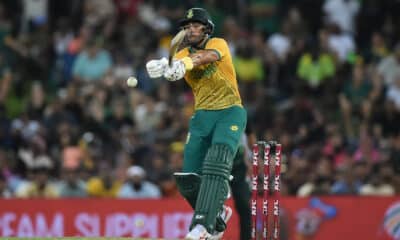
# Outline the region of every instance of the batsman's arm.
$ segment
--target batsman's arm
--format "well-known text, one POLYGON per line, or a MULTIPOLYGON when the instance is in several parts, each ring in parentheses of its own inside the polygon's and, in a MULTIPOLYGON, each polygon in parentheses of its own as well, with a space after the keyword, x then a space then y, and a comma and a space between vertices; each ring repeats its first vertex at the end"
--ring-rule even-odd
POLYGON ((221 58, 220 57, 217 51, 213 50, 200 50, 195 53, 191 54, 187 57, 185 57, 181 59, 185 65, 186 70, 190 70, 198 66, 214 62, 219 60, 221 58))
POLYGON ((223 58, 229 51, 226 41, 220 38, 212 38, 207 44, 207 48, 203 50, 198 50, 194 53, 190 54, 187 49, 182 50, 175 55, 175 60, 172 66, 167 68, 164 73, 165 78, 170 81, 176 81, 183 78, 186 72, 191 71, 195 67, 215 62, 223 58))

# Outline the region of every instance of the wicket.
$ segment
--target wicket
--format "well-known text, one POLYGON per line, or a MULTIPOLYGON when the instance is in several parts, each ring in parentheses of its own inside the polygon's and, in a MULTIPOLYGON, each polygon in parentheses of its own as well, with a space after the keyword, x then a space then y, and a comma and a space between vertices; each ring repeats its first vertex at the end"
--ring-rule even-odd
POLYGON ((262 221, 262 240, 268 240, 270 234, 269 229, 269 214, 268 207, 270 172, 270 167, 271 153, 274 152, 274 157, 275 161, 274 166, 274 176, 272 196, 274 200, 273 203, 273 225, 272 240, 279 240, 279 229, 280 231, 279 221, 280 201, 279 203, 280 193, 280 184, 281 162, 281 154, 282 148, 281 144, 271 141, 259 141, 253 145, 252 154, 252 192, 251 205, 252 225, 251 240, 257 240, 257 210, 258 188, 258 165, 260 149, 260 145, 264 153, 263 164, 264 164, 263 173, 264 173, 263 180, 263 189, 262 221))

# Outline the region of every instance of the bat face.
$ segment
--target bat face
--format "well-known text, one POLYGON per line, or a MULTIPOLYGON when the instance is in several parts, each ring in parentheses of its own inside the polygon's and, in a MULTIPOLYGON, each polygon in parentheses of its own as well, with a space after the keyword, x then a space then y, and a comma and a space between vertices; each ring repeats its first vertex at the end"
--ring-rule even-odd
POLYGON ((181 44, 185 37, 186 31, 182 29, 175 35, 171 41, 170 46, 169 53, 169 57, 168 61, 170 66, 172 65, 172 61, 173 57, 176 53, 178 49, 180 44, 181 44))

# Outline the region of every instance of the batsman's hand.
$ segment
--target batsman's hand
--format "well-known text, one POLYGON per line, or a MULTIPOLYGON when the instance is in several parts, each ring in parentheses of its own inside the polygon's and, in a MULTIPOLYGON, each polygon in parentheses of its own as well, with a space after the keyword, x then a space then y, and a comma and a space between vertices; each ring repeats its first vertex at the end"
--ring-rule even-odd
POLYGON ((165 58, 161 58, 163 59, 155 60, 151 60, 146 63, 146 69, 151 79, 152 78, 158 78, 164 75, 166 69, 168 65, 168 60, 165 58))
POLYGON ((184 62, 180 60, 174 60, 172 64, 172 66, 169 66, 165 69, 164 76, 168 81, 175 81, 179 80, 183 78, 186 72, 186 68, 184 62))

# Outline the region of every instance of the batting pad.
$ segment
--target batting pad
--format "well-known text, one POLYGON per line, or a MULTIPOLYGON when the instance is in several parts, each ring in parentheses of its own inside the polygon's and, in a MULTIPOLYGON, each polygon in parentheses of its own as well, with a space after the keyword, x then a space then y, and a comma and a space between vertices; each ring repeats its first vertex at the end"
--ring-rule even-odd
POLYGON ((192 207, 194 209, 195 207, 198 194, 200 188, 201 180, 201 176, 195 173, 189 173, 177 172, 173 174, 176 180, 177 185, 178 189, 181 194, 189 203, 192 207))
MULTIPOLYGON (((173 174, 176 180, 177 185, 178 189, 181 194, 189 203, 193 209, 195 209, 196 203, 200 187, 201 182, 201 178, 198 174, 194 173, 189 173, 177 172, 173 174)), ((216 218, 216 223, 215 230, 219 232, 221 232, 225 230, 226 229, 226 225, 223 219, 218 215, 216 218)))
POLYGON ((196 204, 195 212, 191 226, 198 224, 204 225, 211 234, 214 230, 214 227, 216 223, 216 218, 219 211, 221 210, 229 191, 229 179, 233 161, 233 154, 228 145, 222 144, 215 144, 210 147, 204 161, 202 176, 202 181, 196 204))

